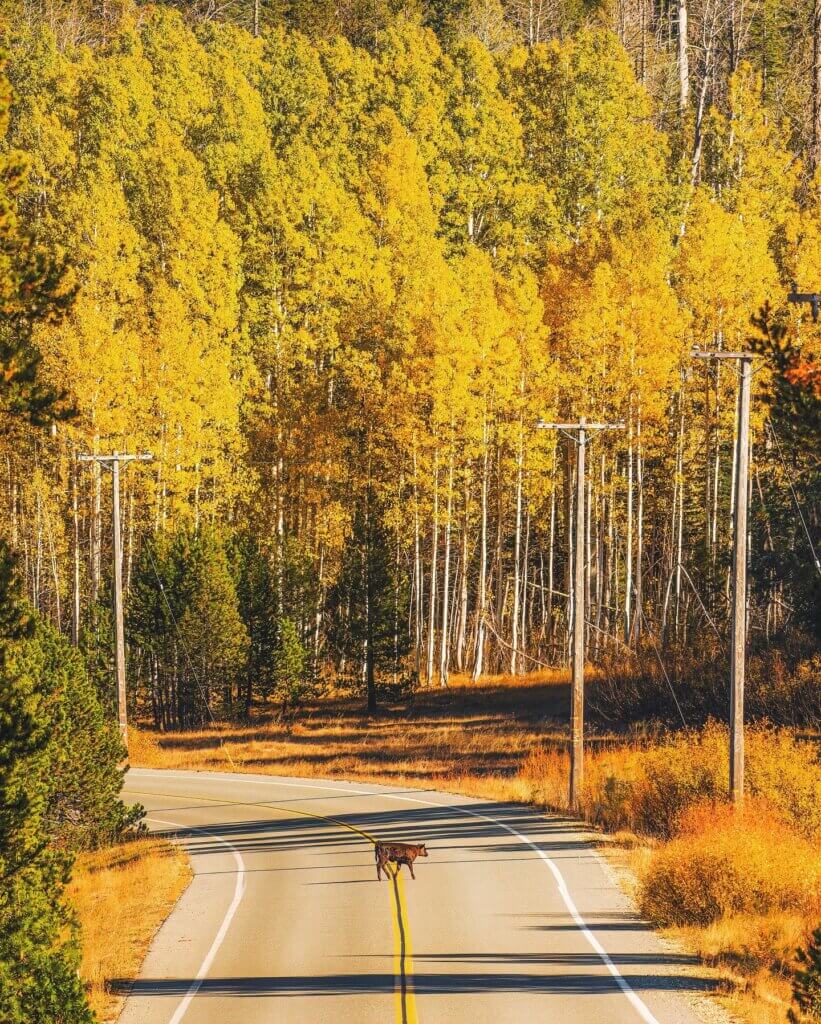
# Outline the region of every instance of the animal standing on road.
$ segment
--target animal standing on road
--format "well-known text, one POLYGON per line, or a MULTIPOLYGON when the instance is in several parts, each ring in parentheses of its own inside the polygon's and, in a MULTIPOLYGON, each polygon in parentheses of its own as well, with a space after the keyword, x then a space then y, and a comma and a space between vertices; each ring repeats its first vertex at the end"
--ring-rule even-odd
POLYGON ((396 864, 397 875, 403 864, 409 868, 412 877, 415 881, 413 863, 417 857, 428 857, 428 853, 424 844, 412 844, 389 842, 376 842, 375 847, 375 853, 377 873, 377 879, 381 881, 381 874, 384 869, 386 878, 390 876, 387 867, 388 861, 396 864))

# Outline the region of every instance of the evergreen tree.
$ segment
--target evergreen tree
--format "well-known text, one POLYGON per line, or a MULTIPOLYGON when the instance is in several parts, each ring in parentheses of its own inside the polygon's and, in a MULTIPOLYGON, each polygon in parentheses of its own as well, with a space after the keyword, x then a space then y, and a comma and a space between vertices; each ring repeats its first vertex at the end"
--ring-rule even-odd
POLYGON ((816 1021, 821 1018, 821 927, 814 931, 806 949, 798 950, 798 960, 799 966, 793 977, 793 995, 797 1009, 789 1010, 789 1019, 792 1024, 816 1021))
POLYGON ((77 935, 61 895, 70 869, 70 852, 52 846, 49 815, 56 792, 53 772, 57 750, 55 728, 67 710, 56 674, 41 671, 31 658, 37 647, 34 621, 25 609, 7 546, 0 543, 0 802, 0 1019, 9 1024, 29 1024, 46 1020, 61 1024, 91 1024, 92 1019, 77 972, 79 953, 77 935))
POLYGON ((306 691, 306 653, 296 625, 290 618, 284 618, 279 624, 277 641, 273 654, 272 672, 274 683, 274 693, 281 706, 281 712, 284 717, 297 708, 306 691))
POLYGON ((404 668, 403 660, 409 649, 409 643, 403 625, 407 618, 408 588, 406 576, 395 560, 395 544, 385 524, 385 513, 371 491, 354 514, 351 533, 346 545, 340 577, 333 594, 334 626, 337 650, 349 666, 348 677, 357 688, 364 683, 368 711, 377 710, 378 682, 392 678, 397 682, 404 668))

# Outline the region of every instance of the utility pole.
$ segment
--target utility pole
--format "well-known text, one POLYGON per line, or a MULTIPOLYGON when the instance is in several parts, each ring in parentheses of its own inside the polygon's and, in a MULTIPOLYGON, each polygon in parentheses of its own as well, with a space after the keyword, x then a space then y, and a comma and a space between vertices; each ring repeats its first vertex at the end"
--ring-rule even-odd
POLYGON ((128 744, 124 634, 122 591, 122 561, 120 515, 120 463, 127 464, 134 461, 149 461, 154 457, 149 453, 137 455, 115 453, 108 455, 78 454, 77 458, 78 462, 97 462, 103 467, 110 469, 112 473, 113 497, 112 512, 114 577, 113 596, 115 656, 115 673, 118 719, 121 738, 126 750, 128 744))
POLYGON ((693 351, 693 358, 709 360, 734 359, 740 363, 740 384, 736 444, 736 493, 733 528, 732 592, 733 596, 731 638, 730 685, 730 755, 729 794, 734 804, 741 807, 744 797, 744 703, 747 615, 747 530, 749 491, 749 442, 752 365, 754 354, 750 352, 709 352, 693 351))
POLYGON ((572 582, 573 624, 571 707, 571 736, 570 759, 569 805, 571 810, 578 810, 583 782, 584 732, 584 662, 585 646, 584 642, 586 613, 584 569, 585 489, 585 457, 589 431, 623 429, 624 424, 588 423, 583 416, 577 423, 554 423, 538 422, 538 428, 562 431, 577 444, 576 505, 573 577, 572 582))

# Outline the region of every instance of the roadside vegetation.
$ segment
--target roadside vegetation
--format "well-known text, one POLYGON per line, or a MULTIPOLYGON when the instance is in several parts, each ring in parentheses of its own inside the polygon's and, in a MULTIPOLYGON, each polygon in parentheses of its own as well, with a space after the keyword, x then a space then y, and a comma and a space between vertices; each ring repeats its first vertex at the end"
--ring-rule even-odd
MULTIPOLYGON (((693 729, 673 731, 639 725, 616 731, 599 721, 589 734, 582 816, 609 835, 602 848, 624 868, 642 913, 716 968, 728 1006, 750 1024, 783 1024, 792 999, 792 986, 801 967, 797 954, 821 919, 821 770, 818 737, 764 723, 747 728, 747 806, 739 815, 726 804, 728 741, 726 728, 714 721, 693 729)), ((568 756, 563 725, 568 697, 567 673, 558 670, 521 677, 493 677, 476 684, 465 678, 453 677, 449 689, 418 690, 412 704, 392 705, 376 717, 368 716, 356 700, 339 694, 308 702, 295 721, 283 722, 274 710, 251 725, 231 724, 185 733, 136 732, 131 745, 136 765, 340 777, 393 785, 429 786, 489 799, 521 801, 552 810, 567 811, 568 756)), ((610 684, 597 673, 588 690, 594 707, 610 684)))
MULTIPOLYGON (((113 875, 92 867, 139 827, 140 808, 123 806, 111 654, 112 491, 98 461, 78 463, 78 453, 153 453, 124 472, 120 484, 129 717, 152 728, 134 735, 134 763, 321 774, 420 784, 562 808, 572 565, 584 562, 593 723, 585 813, 593 823, 633 837, 644 910, 664 926, 685 929, 736 977, 786 978, 817 911, 817 764, 808 738, 819 727, 817 535, 821 521, 821 325, 787 294, 821 290, 821 25, 817 2, 547 3, 499 0, 231 3, 58 0, 0 0, 0 878, 0 1018, 15 1024, 87 1024, 93 1017, 77 972, 81 947, 65 892, 75 857, 89 855, 73 891, 82 903, 102 882, 127 889, 146 871, 176 863, 155 847, 113 875), (725 721, 732 523, 739 500, 749 501, 750 771, 749 814, 731 818, 722 803, 725 721), (691 358, 693 349, 754 350, 750 493, 738 495, 736 374, 691 358), (566 437, 535 427, 539 419, 578 420, 623 421, 590 447, 583 550, 574 550, 574 461, 566 437), (777 839, 791 850, 775 871, 777 839)), ((108 967, 87 967, 96 994, 108 967)))
POLYGON ((82 950, 79 972, 87 992, 90 1008, 101 1021, 115 1020, 123 1000, 123 983, 136 977, 150 941, 190 881, 191 873, 188 858, 179 846, 163 839, 141 838, 80 854, 75 864, 72 879, 65 892, 76 915, 82 950))

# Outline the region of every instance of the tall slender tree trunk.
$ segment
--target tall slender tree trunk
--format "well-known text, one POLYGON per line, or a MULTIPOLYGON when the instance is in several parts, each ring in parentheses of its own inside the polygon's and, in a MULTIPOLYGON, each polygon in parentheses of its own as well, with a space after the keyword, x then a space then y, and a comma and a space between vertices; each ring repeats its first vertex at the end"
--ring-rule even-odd
POLYGON ((520 568, 522 493, 523 459, 523 425, 520 418, 519 431, 519 442, 517 454, 516 499, 514 554, 514 571, 513 604, 511 620, 511 645, 509 670, 512 675, 516 675, 518 670, 518 661, 517 657, 520 603, 520 568))
POLYGON ((633 587, 633 513, 634 491, 633 460, 633 437, 632 412, 628 428, 627 477, 626 549, 625 560, 624 632, 624 641, 629 647, 632 637, 632 609, 633 587))
POLYGON ((688 19, 687 0, 678 0, 678 60, 679 82, 679 110, 682 115, 686 112, 689 102, 690 81, 689 70, 688 25, 688 19))
POLYGON ((489 440, 487 423, 485 419, 483 430, 484 449, 481 492, 480 555, 480 559, 477 588, 476 613, 477 617, 476 640, 472 678, 476 682, 484 671, 485 624, 487 589, 487 573, 488 525, 487 521, 488 477, 488 446, 489 440))
POLYGON ((643 573, 642 569, 643 559, 644 533, 644 470, 641 431, 641 416, 639 415, 637 426, 637 457, 636 461, 637 475, 637 497, 638 501, 637 516, 637 533, 635 579, 635 608, 634 635, 638 640, 642 631, 643 605, 643 573))
POLYGON ((814 0, 812 16, 813 52, 812 98, 811 164, 813 171, 818 171, 821 166, 821 0, 814 0))
POLYGON ((466 480, 464 499, 464 516, 461 543, 461 570, 459 592, 460 592, 459 623, 456 641, 456 660, 458 671, 464 673, 465 665, 465 652, 467 632, 467 624, 469 607, 468 580, 468 559, 469 555, 468 542, 470 498, 468 484, 466 480))
POLYGON ((451 445, 451 451, 449 459, 447 506, 445 529, 445 544, 441 620, 440 651, 439 677, 440 685, 447 686, 448 682, 449 659, 450 653, 449 634, 450 575, 452 507, 453 499, 453 453, 451 445))
MULTIPOLYGON (((529 504, 527 506, 525 520, 525 537, 522 576, 521 617, 520 638, 519 643, 523 656, 527 654, 529 634, 528 623, 529 593, 528 594, 531 518, 529 504)), ((527 664, 520 664, 520 671, 527 671, 527 664)))
POLYGON ((546 621, 548 642, 552 652, 554 640, 553 606, 554 574, 555 533, 556 521, 556 491, 555 458, 551 495, 549 538, 547 596, 546 621))
POLYGON ((78 469, 76 458, 72 458, 72 467, 71 471, 72 483, 73 554, 72 621, 72 642, 75 647, 79 645, 81 626, 80 563, 80 534, 78 500, 78 469))
POLYGON ((431 685, 433 677, 435 648, 435 614, 437 591, 438 537, 439 524, 438 505, 438 448, 434 456, 434 493, 433 516, 433 530, 431 552, 429 595, 426 680, 427 685, 431 685))
MULTIPOLYGON (((93 479, 92 551, 92 602, 96 604, 99 599, 99 595, 101 579, 101 551, 102 537, 101 514, 102 492, 101 467, 99 461, 95 460, 91 463, 93 479)), ((94 454, 99 454, 99 436, 95 435, 93 447, 94 454)))
POLYGON ((424 588, 423 569, 421 555, 417 465, 417 452, 414 438, 413 459, 414 528, 414 653, 415 671, 417 683, 421 677, 422 661, 422 650, 424 619, 423 603, 424 595, 424 588))

